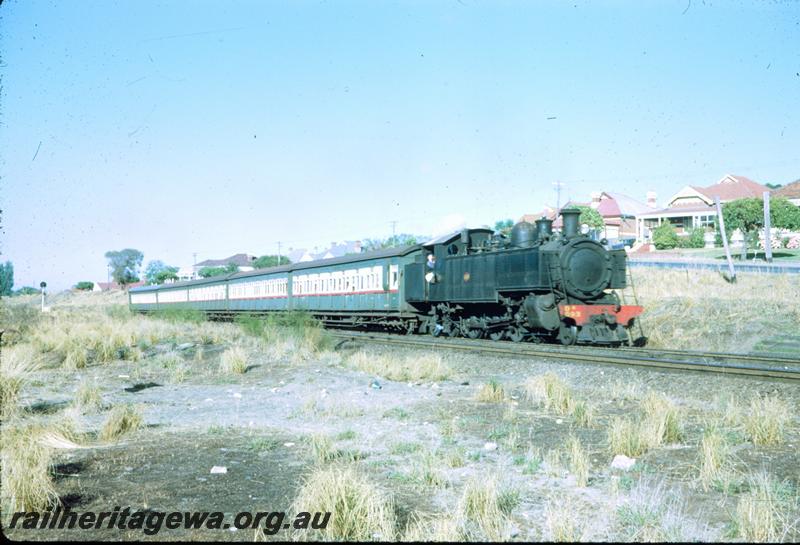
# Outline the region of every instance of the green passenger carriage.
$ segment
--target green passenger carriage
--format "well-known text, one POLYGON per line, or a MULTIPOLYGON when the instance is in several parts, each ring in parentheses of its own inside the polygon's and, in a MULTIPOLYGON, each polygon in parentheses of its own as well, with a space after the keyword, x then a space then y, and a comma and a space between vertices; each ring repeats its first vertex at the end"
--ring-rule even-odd
POLYGON ((566 209, 562 211, 563 231, 553 234, 551 220, 542 219, 533 224, 522 222, 514 226, 509 240, 486 229, 467 229, 418 245, 237 273, 206 279, 130 289, 129 302, 133 311, 150 312, 173 308, 197 309, 215 317, 230 317, 238 313, 257 313, 298 310, 308 311, 327 326, 349 328, 380 328, 447 336, 486 337, 497 340, 618 345, 634 341, 629 334, 643 307, 623 304, 615 291, 627 287, 626 250, 609 247, 605 240, 596 241, 578 231, 578 210, 566 209))

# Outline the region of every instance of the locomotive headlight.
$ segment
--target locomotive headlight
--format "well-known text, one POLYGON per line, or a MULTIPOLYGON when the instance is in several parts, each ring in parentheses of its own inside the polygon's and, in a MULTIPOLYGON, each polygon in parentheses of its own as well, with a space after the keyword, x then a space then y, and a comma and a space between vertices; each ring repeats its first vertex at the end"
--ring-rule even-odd
POLYGON ((599 296, 610 283, 612 270, 612 262, 609 254, 601 245, 594 241, 583 239, 572 241, 561 249, 560 263, 562 274, 563 287, 571 296, 583 298, 599 296))

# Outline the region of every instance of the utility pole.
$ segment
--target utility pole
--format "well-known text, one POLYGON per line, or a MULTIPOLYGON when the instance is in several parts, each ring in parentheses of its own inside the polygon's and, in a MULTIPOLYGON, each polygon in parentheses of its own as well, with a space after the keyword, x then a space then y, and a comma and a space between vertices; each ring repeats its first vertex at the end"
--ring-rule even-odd
POLYGON ((278 241, 277 245, 278 247, 278 260, 277 265, 280 266, 281 264, 281 241, 278 241))
POLYGON ((552 184, 556 189, 557 194, 557 198, 556 217, 560 211, 560 203, 561 189, 564 185, 564 183, 560 181, 557 181, 552 184))
MULTIPOLYGON (((562 181, 557 181, 552 184, 556 188, 557 198, 557 204, 556 211, 554 219, 554 222, 557 221, 560 213, 560 203, 561 189, 564 185, 562 181)), ((562 226, 562 232, 563 230, 563 224, 562 226)))
POLYGON ((397 220, 393 220, 389 222, 392 226, 392 239, 394 240, 396 236, 396 225, 398 222, 397 220))

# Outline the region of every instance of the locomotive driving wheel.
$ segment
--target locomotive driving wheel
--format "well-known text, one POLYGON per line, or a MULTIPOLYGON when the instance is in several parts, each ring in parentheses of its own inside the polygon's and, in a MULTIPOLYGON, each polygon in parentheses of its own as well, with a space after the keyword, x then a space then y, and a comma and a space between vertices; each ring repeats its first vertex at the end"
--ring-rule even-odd
POLYGON ((525 337, 525 330, 521 327, 514 326, 508 329, 507 334, 508 338, 513 342, 521 342, 525 337))
POLYGON ((577 341, 577 327, 573 325, 573 326, 562 324, 559 329, 558 338, 562 345, 568 346, 575 345, 577 341))
POLYGON ((503 330, 498 330, 489 333, 489 339, 493 341, 500 341, 505 335, 505 331, 503 330))
POLYGON ((482 337, 483 331, 477 328, 472 328, 467 331, 466 336, 471 339, 477 339, 481 337, 482 337))

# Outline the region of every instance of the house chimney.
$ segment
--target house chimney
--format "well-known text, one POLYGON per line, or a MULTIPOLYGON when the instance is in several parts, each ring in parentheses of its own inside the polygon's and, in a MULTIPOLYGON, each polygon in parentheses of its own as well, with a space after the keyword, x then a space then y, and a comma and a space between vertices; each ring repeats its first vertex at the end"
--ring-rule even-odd
POLYGON ((354 247, 355 251, 359 253, 362 251, 362 244, 360 240, 356 241, 355 240, 354 247))
POLYGON ((654 191, 650 191, 646 193, 647 197, 647 206, 651 208, 657 208, 656 199, 657 195, 654 191))
POLYGON ((599 192, 592 192, 591 195, 591 208, 595 208, 599 207, 601 198, 601 193, 599 192))

